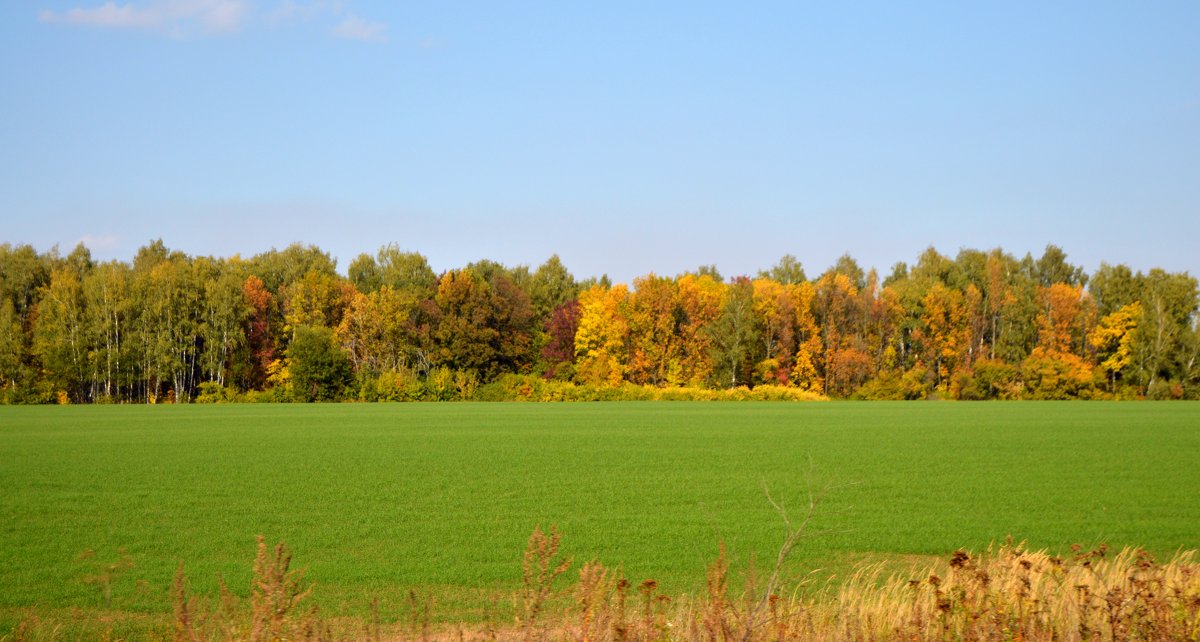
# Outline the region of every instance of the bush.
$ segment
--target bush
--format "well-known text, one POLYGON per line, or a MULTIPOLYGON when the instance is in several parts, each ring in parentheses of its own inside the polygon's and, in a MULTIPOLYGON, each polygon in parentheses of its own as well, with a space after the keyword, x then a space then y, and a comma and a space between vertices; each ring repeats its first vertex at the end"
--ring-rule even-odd
POLYGON ((968 400, 1017 399, 1021 394, 1023 387, 1016 368, 1000 360, 981 359, 975 363, 972 370, 957 374, 955 386, 958 390, 958 398, 968 400))
POLYGON ((253 390, 249 390, 239 394, 235 400, 240 403, 272 403, 278 401, 274 389, 269 389, 263 391, 253 390))
POLYGON ((357 400, 367 402, 451 401, 474 399, 479 387, 477 377, 473 372, 452 370, 444 367, 435 369, 425 378, 410 370, 389 371, 374 375, 360 375, 357 387, 357 400))
POLYGON ((883 373, 870 380, 856 391, 852 398, 862 400, 916 400, 928 398, 929 388, 924 380, 924 375, 920 368, 915 367, 907 372, 893 371, 883 373))
POLYGON ((1184 398, 1184 390, 1181 384, 1167 380, 1158 379, 1149 385, 1146 392, 1146 398, 1152 400, 1177 400, 1184 398))
POLYGON ((198 404, 221 403, 230 403, 238 400, 238 396, 235 389, 225 387, 216 381, 208 381, 199 384, 197 394, 193 401, 198 404))
POLYGON ((822 395, 790 387, 771 385, 762 385, 750 388, 744 386, 730 389, 711 389, 695 387, 657 387, 626 384, 616 387, 598 386, 551 380, 533 375, 506 374, 479 388, 476 398, 483 401, 529 401, 542 402, 565 401, 713 401, 721 400, 736 401, 750 400, 759 401, 802 401, 825 400, 822 395))
POLYGON ((1033 399, 1087 399, 1093 396, 1096 386, 1096 375, 1092 368, 1078 356, 1069 353, 1049 352, 1036 347, 1031 355, 1021 364, 1021 376, 1024 381, 1027 397, 1033 399))

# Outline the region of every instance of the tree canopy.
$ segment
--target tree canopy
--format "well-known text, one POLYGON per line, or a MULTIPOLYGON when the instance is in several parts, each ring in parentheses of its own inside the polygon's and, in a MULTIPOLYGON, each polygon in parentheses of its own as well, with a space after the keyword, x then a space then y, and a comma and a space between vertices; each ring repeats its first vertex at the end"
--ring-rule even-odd
POLYGON ((555 254, 534 269, 484 260, 436 275, 423 255, 392 244, 354 258, 343 277, 331 255, 314 246, 294 245, 245 259, 185 255, 153 240, 127 261, 96 262, 82 245, 65 256, 20 245, 0 244, 0 403, 189 402, 217 397, 299 401, 422 397, 413 390, 437 391, 433 398, 463 398, 485 385, 514 376, 603 388, 630 386, 712 388, 778 386, 841 398, 1200 398, 1200 297, 1195 276, 1105 263, 1089 275, 1056 246, 1018 258, 1002 250, 962 250, 953 258, 928 247, 912 264, 896 264, 885 279, 847 254, 810 280, 798 258, 788 254, 755 275, 724 277, 711 265, 673 277, 650 274, 615 286, 606 277, 578 280, 555 254))

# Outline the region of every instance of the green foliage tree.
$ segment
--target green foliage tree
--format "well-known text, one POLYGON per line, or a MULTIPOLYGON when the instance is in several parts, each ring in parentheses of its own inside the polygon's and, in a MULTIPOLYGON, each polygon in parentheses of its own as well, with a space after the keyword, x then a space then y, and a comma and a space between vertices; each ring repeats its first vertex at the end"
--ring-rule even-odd
POLYGON ((196 277, 193 261, 184 254, 167 250, 159 240, 141 249, 135 259, 130 288, 133 308, 136 312, 132 329, 132 346, 142 379, 143 398, 152 403, 161 399, 187 401, 195 388, 200 342, 198 334, 202 310, 202 285, 196 277))
POLYGON ((360 254, 352 261, 348 269, 348 278, 357 290, 364 293, 372 293, 385 286, 417 296, 427 297, 432 295, 437 279, 424 256, 418 253, 402 251, 397 244, 393 243, 380 248, 374 257, 368 254, 360 254))
POLYGON ((758 340, 754 307, 754 290, 752 282, 744 277, 738 277, 728 284, 724 292, 720 313, 709 328, 712 350, 714 383, 719 387, 731 387, 750 384, 752 377, 752 357, 755 344, 758 340))
POLYGON ((802 264, 796 257, 790 254, 785 254, 773 267, 768 270, 758 272, 760 277, 785 285, 793 285, 803 282, 807 280, 802 264))
POLYGON ((1090 295, 1096 303, 1098 311, 1101 316, 1107 316, 1124 307, 1139 301, 1141 297, 1141 275, 1136 276, 1128 266, 1123 264, 1111 265, 1102 262, 1097 270, 1090 278, 1088 287, 1090 295))
POLYGON ((223 261, 215 262, 208 261, 198 267, 199 275, 203 280, 203 310, 198 335, 203 347, 201 361, 203 377, 224 387, 231 369, 230 358, 245 344, 244 324, 252 311, 243 294, 243 276, 236 266, 223 261))
POLYGON ((1066 261, 1066 253, 1060 248, 1054 245, 1048 245, 1045 249, 1043 255, 1035 263, 1035 273, 1038 283, 1043 287, 1048 287, 1057 283, 1061 283, 1071 286, 1084 286, 1087 282, 1087 276, 1082 268, 1071 264, 1066 261))
POLYGON ((336 277, 336 261, 327 253, 314 246, 295 243, 282 250, 273 249, 255 256, 249 261, 248 272, 257 276, 262 280, 266 289, 277 296, 283 287, 299 280, 311 272, 336 277))
POLYGON ((81 275, 71 268, 65 266, 53 270, 49 285, 44 287, 37 310, 37 324, 34 336, 34 352, 46 373, 47 382, 57 391, 76 401, 86 401, 85 391, 88 347, 85 340, 81 275))
POLYGON ((549 319, 551 311, 570 301, 576 300, 580 291, 576 280, 563 264, 556 253, 536 269, 530 278, 527 290, 534 312, 543 322, 549 319))
POLYGON ((39 297, 39 290, 49 284, 52 267, 52 257, 39 255, 31 245, 12 246, 6 242, 0 246, 0 295, 10 300, 18 322, 24 327, 39 297))
POLYGON ((11 325, 5 326, 13 332, 2 343, 12 352, 4 359, 9 362, 6 372, 9 382, 11 399, 34 398, 33 386, 37 377, 33 354, 33 336, 35 311, 44 288, 49 284, 55 258, 54 253, 41 255, 30 245, 13 246, 6 243, 0 245, 0 298, 8 301, 12 312, 11 325))
POLYGON ((374 257, 366 253, 361 253, 349 263, 347 275, 350 281, 359 292, 368 294, 378 291, 383 284, 381 268, 374 257))
POLYGON ((342 398, 353 380, 350 362, 346 355, 337 345, 333 331, 327 327, 302 326, 295 328, 294 337, 287 349, 286 355, 294 400, 307 402, 320 401, 335 401, 342 398))
POLYGON ((83 291, 85 314, 85 326, 90 347, 89 360, 94 398, 113 400, 121 396, 121 388, 131 389, 135 378, 128 346, 128 336, 132 312, 129 288, 130 282, 130 268, 123 263, 110 262, 96 266, 83 280, 83 291))
POLYGON ((14 311, 12 301, 7 298, 0 298, 0 402, 11 400, 17 390, 18 382, 23 376, 21 360, 21 330, 19 321, 14 311))
POLYGON ((1132 359, 1138 381, 1147 388, 1160 380, 1167 380, 1180 371, 1177 357, 1185 352, 1181 343, 1200 302, 1196 278, 1184 273, 1169 273, 1160 269, 1152 269, 1142 280, 1141 302, 1142 312, 1132 346, 1132 359))

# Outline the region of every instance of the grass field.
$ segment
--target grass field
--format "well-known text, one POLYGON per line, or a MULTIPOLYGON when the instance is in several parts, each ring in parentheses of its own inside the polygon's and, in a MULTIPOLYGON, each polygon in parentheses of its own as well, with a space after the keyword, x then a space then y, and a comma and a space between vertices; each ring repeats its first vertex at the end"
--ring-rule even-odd
POLYGON ((135 566, 114 574, 110 606, 129 611, 170 609, 168 589, 178 562, 184 561, 196 592, 212 592, 219 574, 236 590, 248 585, 256 535, 287 542, 317 587, 312 599, 327 613, 361 614, 378 595, 385 615, 398 613, 409 588, 436 594, 443 603, 465 602, 519 583, 521 552, 534 525, 558 524, 566 551, 578 561, 596 558, 637 580, 654 577, 667 592, 696 591, 722 539, 735 561, 772 558, 783 529, 762 488, 800 513, 808 491, 831 485, 811 533, 793 553, 793 572, 841 568, 866 555, 900 559, 947 554, 961 546, 979 550, 1010 535, 1035 547, 1065 550, 1071 543, 1143 546, 1158 556, 1200 547, 1200 405, 1189 403, 909 403, 694 403, 302 405, 0 408, 0 609, 105 607, 102 587, 93 578, 124 549, 135 566))

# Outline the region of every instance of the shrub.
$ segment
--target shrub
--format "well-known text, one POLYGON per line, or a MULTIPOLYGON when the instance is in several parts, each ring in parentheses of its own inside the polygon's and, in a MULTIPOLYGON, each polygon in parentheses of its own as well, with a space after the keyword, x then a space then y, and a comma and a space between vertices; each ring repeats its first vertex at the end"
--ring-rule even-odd
POLYGON ((1177 400, 1184 398, 1184 390, 1181 384, 1167 380, 1159 379, 1149 385, 1146 392, 1146 398, 1152 400, 1177 400))
POLYGON ((198 385, 198 392, 193 401, 198 404, 225 403, 236 401, 238 396, 236 390, 226 387, 215 381, 207 381, 198 385))
POLYGON ((696 387, 665 387, 641 386, 627 383, 617 387, 592 385, 545 379, 535 375, 506 374, 479 388, 475 398, 484 401, 533 401, 538 402, 571 401, 712 401, 720 400, 735 401, 803 401, 824 400, 825 396, 791 387, 772 385, 762 385, 750 388, 744 386, 728 389, 712 389, 696 387))
POLYGON ((957 375, 955 384, 958 390, 958 398, 969 400, 1014 399, 1019 397, 1023 388, 1016 368, 1000 360, 982 359, 975 363, 971 370, 957 375))
POLYGON ((881 374, 870 380, 856 391, 852 398, 863 400, 913 400, 924 399, 928 396, 929 388, 924 380, 924 376, 919 368, 915 367, 907 372, 891 371, 881 374))
POLYGON ((1035 348, 1031 355, 1021 364, 1021 376, 1025 384, 1027 397, 1034 399, 1056 399, 1091 398, 1095 390, 1095 374, 1090 366, 1076 355, 1059 352, 1050 352, 1040 348, 1035 348))

